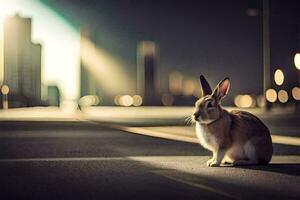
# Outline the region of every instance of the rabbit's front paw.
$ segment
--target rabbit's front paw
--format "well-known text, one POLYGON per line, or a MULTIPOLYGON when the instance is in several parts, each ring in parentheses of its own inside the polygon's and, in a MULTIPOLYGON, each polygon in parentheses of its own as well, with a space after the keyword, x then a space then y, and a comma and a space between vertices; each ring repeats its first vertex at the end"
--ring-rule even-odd
POLYGON ((215 160, 213 156, 212 158, 207 161, 206 164, 208 166, 210 166, 210 162, 211 163, 215 160))
POLYGON ((208 165, 206 166, 212 167, 219 166, 220 165, 215 158, 210 158, 212 159, 208 160, 206 164, 208 165))

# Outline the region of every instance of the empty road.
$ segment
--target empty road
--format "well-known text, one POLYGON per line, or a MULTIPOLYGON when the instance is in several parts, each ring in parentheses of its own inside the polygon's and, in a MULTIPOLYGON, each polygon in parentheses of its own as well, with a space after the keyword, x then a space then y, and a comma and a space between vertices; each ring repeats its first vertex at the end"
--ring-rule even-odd
POLYGON ((106 128, 96 123, 82 122, 27 122, 1 121, 0 126, 0 199, 174 199, 293 199, 300 199, 300 147, 276 144, 274 145, 275 153, 271 164, 266 166, 230 167, 208 168, 205 164, 210 153, 197 144, 168 140, 129 133, 124 131, 106 128))

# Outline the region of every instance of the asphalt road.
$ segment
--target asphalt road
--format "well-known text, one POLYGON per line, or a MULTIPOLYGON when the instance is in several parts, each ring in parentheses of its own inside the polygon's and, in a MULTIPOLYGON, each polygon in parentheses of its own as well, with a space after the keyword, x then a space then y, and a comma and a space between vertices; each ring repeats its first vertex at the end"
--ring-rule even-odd
POLYGON ((173 199, 291 199, 300 199, 300 146, 274 145, 275 153, 272 164, 265 166, 251 166, 240 168, 227 167, 215 168, 208 168, 205 164, 210 153, 203 149, 199 145, 156 138, 133 134, 103 127, 95 123, 81 122, 0 122, 0 199, 173 199))

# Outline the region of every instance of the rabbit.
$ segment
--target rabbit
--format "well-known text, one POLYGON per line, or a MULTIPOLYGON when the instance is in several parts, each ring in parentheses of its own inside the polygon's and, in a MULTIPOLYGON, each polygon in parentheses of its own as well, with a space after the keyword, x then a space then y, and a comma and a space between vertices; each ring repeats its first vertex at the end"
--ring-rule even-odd
POLYGON ((203 96, 196 101, 194 112, 191 119, 196 123, 196 134, 200 144, 205 148, 212 151, 213 155, 211 159, 208 160, 206 164, 211 167, 229 164, 234 166, 245 165, 268 164, 272 157, 273 150, 272 141, 269 130, 265 124, 260 119, 248 112, 235 110, 230 112, 221 107, 220 103, 227 94, 230 87, 230 82, 229 78, 225 78, 221 81, 219 83, 213 91, 204 76, 200 75, 200 80, 203 96))

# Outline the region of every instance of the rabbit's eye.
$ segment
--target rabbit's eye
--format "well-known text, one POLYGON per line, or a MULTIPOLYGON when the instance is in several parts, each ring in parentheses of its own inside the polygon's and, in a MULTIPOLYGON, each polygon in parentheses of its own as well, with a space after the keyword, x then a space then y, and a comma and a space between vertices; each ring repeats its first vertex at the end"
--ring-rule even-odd
POLYGON ((208 108, 209 108, 213 107, 212 102, 208 102, 207 107, 208 108))

